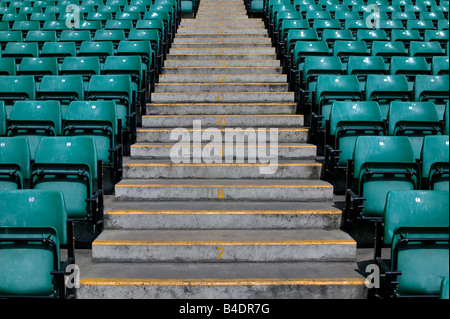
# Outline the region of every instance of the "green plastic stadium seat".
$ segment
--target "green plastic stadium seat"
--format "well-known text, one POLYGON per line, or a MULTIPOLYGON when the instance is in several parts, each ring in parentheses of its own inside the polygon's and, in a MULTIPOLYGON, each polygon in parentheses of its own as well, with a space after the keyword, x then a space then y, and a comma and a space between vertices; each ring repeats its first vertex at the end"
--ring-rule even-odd
POLYGON ((419 161, 424 137, 428 135, 442 134, 441 122, 435 106, 432 102, 392 102, 390 106, 387 119, 388 125, 388 135, 395 136, 407 136, 409 139, 416 159, 419 161))
POLYGON ((410 45, 409 54, 410 56, 415 57, 421 56, 426 58, 430 65, 431 67, 431 63, 433 56, 445 56, 446 52, 445 51, 438 42, 420 42, 412 41, 410 45))
POLYGON ((56 42, 57 38, 56 31, 45 31, 29 30, 24 39, 24 42, 36 42, 39 44, 39 48, 43 48, 42 47, 45 42, 56 42))
POLYGON ((357 77, 353 75, 320 75, 317 80, 314 103, 313 110, 317 115, 322 116, 324 120, 321 124, 323 128, 329 119, 329 116, 333 102, 338 101, 359 101, 364 99, 360 90, 360 86, 357 77))
POLYGON ((0 76, 11 75, 16 75, 16 63, 14 58, 0 58, 0 76))
POLYGON ((425 30, 424 41, 427 42, 435 41, 441 44, 441 46, 446 44, 448 42, 449 38, 449 30, 425 30))
POLYGON ((106 189, 110 189, 110 194, 113 190, 113 186, 120 180, 122 172, 122 135, 121 131, 122 125, 116 114, 116 106, 114 101, 77 101, 70 104, 67 112, 62 134, 65 136, 89 136, 94 139, 96 146, 98 159, 102 161, 105 172, 109 174, 110 178, 104 177, 105 187, 105 194, 107 194, 106 189))
POLYGON ((86 100, 97 101, 116 101, 117 117, 122 120, 122 128, 124 132, 124 139, 128 136, 133 140, 135 136, 136 126, 136 106, 133 100, 132 84, 130 75, 96 75, 91 77, 89 84, 89 88, 86 100))
POLYGON ((131 20, 133 23, 134 24, 139 20, 141 19, 141 16, 139 12, 117 12, 115 16, 115 20, 131 20))
POLYGON ((62 63, 62 62, 65 57, 76 56, 77 52, 75 42, 46 42, 43 46, 40 55, 42 57, 55 57, 58 59, 58 63, 62 63))
POLYGON ((432 58, 432 71, 433 75, 448 75, 449 73, 449 57, 436 56, 432 58))
POLYGON ((40 142, 36 151, 35 161, 31 167, 31 188, 45 190, 55 190, 59 191, 63 194, 68 218, 76 220, 85 220, 92 221, 95 225, 99 220, 102 207, 102 199, 103 195, 102 188, 101 167, 101 161, 97 161, 97 153, 95 143, 92 137, 84 136, 68 137, 60 136, 58 137, 43 137, 40 142))
POLYGON ((121 41, 126 39, 124 30, 97 30, 94 36, 93 41, 98 42, 106 41, 107 42, 111 42, 116 46, 121 41))
POLYGON ((51 75, 47 75, 42 78, 40 87, 36 94, 37 99, 42 100, 52 100, 59 101, 61 105, 62 116, 63 120, 67 111, 68 106, 70 102, 80 100, 84 100, 84 92, 83 79, 81 75, 59 75, 55 76, 51 75))
POLYGON ((0 76, 0 100, 4 100, 6 107, 7 117, 8 119, 12 106, 15 101, 26 100, 35 100, 35 81, 33 76, 21 75, 23 76, 0 76))
POLYGON ((300 80, 305 84, 306 90, 310 92, 314 92, 315 90, 317 79, 319 75, 327 74, 332 75, 344 75, 344 68, 341 61, 339 57, 333 56, 325 56, 321 57, 313 56, 307 56, 305 59, 302 72, 299 74, 299 78, 297 81, 298 84, 300 80))
POLYGON ((87 15, 86 20, 91 21, 100 21, 102 25, 103 27, 108 19, 109 20, 113 19, 113 16, 111 12, 102 12, 104 13, 98 12, 89 12, 87 15))
POLYGON ((101 70, 99 57, 93 56, 88 56, 86 57, 66 57, 63 62, 61 66, 60 75, 80 75, 83 77, 84 87, 84 92, 87 93, 88 85, 91 76, 96 75, 100 75, 101 70))
POLYGON ((79 57, 86 57, 95 56, 99 58, 102 64, 108 56, 114 55, 114 46, 112 42, 108 41, 93 42, 91 41, 85 41, 81 43, 78 54, 79 57))
POLYGON ((37 42, 10 42, 7 43, 3 53, 2 52, 2 57, 11 57, 15 58, 17 64, 21 61, 24 57, 39 57, 39 47, 37 42))
POLYGON ((388 41, 388 38, 386 34, 385 30, 381 29, 371 30, 366 30, 362 29, 357 31, 357 40, 359 41, 363 41, 371 47, 372 47, 372 43, 375 41, 388 41))
POLYGON ((357 75, 360 85, 361 91, 365 91, 366 79, 369 74, 388 74, 388 67, 385 62, 383 58, 378 56, 350 56, 348 61, 347 68, 347 75, 357 75))
POLYGON ((79 26, 74 27, 73 30, 76 31, 86 30, 90 32, 91 33, 91 37, 93 37, 96 31, 102 29, 102 22, 97 20, 93 21, 81 21, 79 25, 79 26))
POLYGON ((424 36, 425 32, 425 30, 434 30, 436 29, 432 21, 430 20, 408 20, 407 23, 407 29, 410 30, 417 30, 420 32, 421 36, 424 36))
POLYGON ((398 57, 396 56, 391 59, 390 70, 392 75, 406 75, 408 82, 410 91, 413 91, 415 79, 416 75, 421 74, 431 74, 431 69, 425 58, 426 57, 398 57))
POLYGON ((391 41, 399 41, 403 43, 404 47, 409 49, 411 41, 421 41, 423 40, 418 30, 393 30, 391 34, 391 41))
POLYGON ((347 174, 347 186, 345 216, 346 220, 365 219, 380 220, 383 216, 387 192, 395 190, 414 190, 419 189, 420 177, 420 170, 419 165, 416 161, 412 147, 408 138, 404 136, 359 136, 356 141, 352 159, 348 161, 347 174))
POLYGON ((334 46, 333 54, 340 57, 343 63, 346 65, 350 56, 369 56, 371 51, 367 48, 367 44, 363 41, 335 41, 334 46))
POLYGON ((131 20, 107 20, 104 28, 106 30, 123 30, 126 37, 131 29, 134 27, 133 21, 131 20))
POLYGON ((53 57, 29 58, 25 56, 20 64, 19 68, 16 75, 30 75, 34 76, 36 85, 36 89, 38 89, 41 80, 43 76, 48 75, 58 75, 58 63, 57 58, 53 57))
POLYGON ((359 136, 376 135, 385 135, 386 131, 385 124, 382 118, 381 112, 377 102, 334 102, 331 108, 330 114, 329 127, 327 131, 327 142, 325 160, 325 169, 329 172, 337 168, 345 169, 347 165, 347 161, 353 157, 353 151, 356 140, 359 136))
POLYGON ((23 137, 0 137, 0 191, 29 188, 30 168, 31 160, 29 147, 27 138, 23 137))
POLYGON ((40 25, 42 28, 45 22, 46 21, 54 21, 56 20, 56 16, 55 13, 39 12, 41 13, 32 13, 29 19, 31 21, 39 21, 40 25))
POLYGON ((72 223, 67 220, 63 196, 59 191, 25 190, 5 191, 0 198, 0 205, 2 209, 0 213, 0 296, 5 297, 29 297, 74 298, 76 292, 72 289, 67 289, 64 284, 65 274, 68 265, 75 263, 72 223), (65 257, 61 257, 63 246, 67 252, 65 257))
POLYGON ((380 268, 384 280, 383 286, 385 290, 381 293, 383 298, 407 297, 411 298, 426 297, 432 297, 439 298, 443 279, 449 276, 449 268, 448 264, 449 252, 448 246, 449 238, 448 228, 449 224, 449 203, 448 192, 442 191, 418 190, 414 191, 392 191, 387 194, 386 205, 383 211, 384 229, 376 241, 379 246, 384 244, 391 249, 390 266, 378 255, 376 261, 380 268))
POLYGON ((6 135, 10 137, 21 136, 27 137, 30 151, 31 160, 34 160, 37 146, 40 140, 44 136, 61 136, 61 126, 62 120, 60 103, 57 101, 17 101, 12 108, 9 118, 6 131, 6 135))
POLYGON ((294 48, 293 57, 292 63, 295 69, 299 70, 303 69, 303 63, 306 56, 325 56, 329 55, 329 47, 325 41, 316 41, 312 42, 300 41, 296 41, 294 48))
POLYGON ((50 21, 45 21, 43 26, 42 26, 41 30, 45 31, 47 30, 51 31, 52 30, 56 31, 57 35, 59 36, 63 30, 65 30, 69 29, 66 24, 65 21, 61 21, 54 20, 50 21))
POLYGON ((2 50, 4 50, 6 46, 9 42, 23 42, 23 37, 22 32, 18 31, 0 31, 0 42, 2 50))
POLYGON ((145 72, 147 76, 147 82, 153 87, 155 80, 155 68, 154 57, 152 53, 151 45, 149 41, 120 41, 117 49, 116 56, 140 56, 145 72))
POLYGON ((425 136, 423 143, 423 147, 421 151, 421 163, 422 189, 441 190, 449 190, 449 135, 434 135, 432 136, 425 136))
POLYGON ((405 75, 371 75, 373 74, 367 76, 366 83, 366 88, 365 92, 366 96, 366 101, 376 101, 378 102, 382 113, 383 119, 386 119, 390 103, 394 101, 412 101, 412 93, 409 89, 409 85, 405 75))
POLYGON ((82 42, 87 41, 91 41, 91 34, 89 30, 63 30, 61 33, 59 38, 59 42, 71 42, 75 43, 77 49, 79 48, 82 42))
POLYGON ((447 75, 438 76, 426 75, 417 75, 415 83, 414 99, 418 102, 430 101, 435 103, 438 112, 441 119, 443 119, 444 112, 446 103, 449 99, 448 91, 449 85, 449 76, 447 75))
POLYGON ((372 55, 375 56, 382 56, 385 60, 389 64, 391 59, 394 56, 408 56, 408 51, 400 41, 392 42, 377 41, 373 43, 372 50, 372 55))
POLYGON ((328 45, 330 47, 331 53, 333 50, 335 41, 352 41, 354 40, 352 32, 349 30, 337 30, 325 29, 322 34, 322 41, 326 41, 328 45))

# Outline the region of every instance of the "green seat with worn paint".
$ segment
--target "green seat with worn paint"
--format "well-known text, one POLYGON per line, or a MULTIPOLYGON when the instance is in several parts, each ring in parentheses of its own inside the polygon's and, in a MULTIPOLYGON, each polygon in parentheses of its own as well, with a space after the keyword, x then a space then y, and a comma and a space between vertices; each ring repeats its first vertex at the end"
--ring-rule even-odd
POLYGON ((0 137, 0 191, 19 189, 29 188, 30 168, 31 160, 29 146, 27 138, 23 137, 0 137))
POLYGON ((423 147, 421 151, 422 181, 423 189, 449 190, 449 135, 437 135, 435 136, 425 136, 423 143, 423 147))

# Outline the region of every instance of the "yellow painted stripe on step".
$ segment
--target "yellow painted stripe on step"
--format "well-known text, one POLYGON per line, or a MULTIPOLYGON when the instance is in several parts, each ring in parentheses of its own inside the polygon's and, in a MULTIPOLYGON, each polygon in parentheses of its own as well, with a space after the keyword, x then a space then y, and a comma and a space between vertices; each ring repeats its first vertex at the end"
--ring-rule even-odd
POLYGON ((115 187, 186 187, 193 188, 197 187, 226 188, 268 188, 272 187, 285 188, 315 188, 313 187, 320 188, 331 188, 334 186, 328 185, 271 185, 250 185, 252 184, 246 185, 207 185, 209 184, 203 185, 181 184, 116 184, 115 187))
POLYGON ((288 279, 266 278, 250 278, 228 279, 207 278, 197 279, 157 279, 151 278, 147 279, 129 278, 84 278, 80 280, 80 284, 88 286, 253 286, 278 285, 315 286, 332 286, 337 285, 342 286, 363 285, 366 283, 366 279, 361 277, 362 278, 304 278, 288 279))
POLYGON ((263 246, 275 246, 298 245, 353 245, 357 243, 353 240, 292 240, 270 241, 154 241, 114 240, 96 240, 91 244, 94 246, 106 245, 137 246, 192 246, 196 245, 203 246, 227 246, 240 245, 263 246))
MULTIPOLYGON (((295 93, 293 92, 160 92, 158 93, 151 93, 154 95, 164 95, 168 94, 177 95, 183 95, 190 94, 194 95, 205 94, 213 94, 215 95, 220 94, 224 95, 225 94, 229 95, 230 94, 234 95, 239 94, 281 94, 292 95, 295 93)), ((219 104, 220 106, 220 103, 216 103, 216 105, 219 104)))
MULTIPOLYGON (((166 132, 179 131, 177 130, 184 131, 184 130, 191 131, 203 131, 207 129, 199 129, 201 130, 195 129, 197 130, 191 129, 179 128, 175 128, 173 129, 138 129, 138 132, 166 132)), ((278 132, 304 132, 310 130, 308 129, 282 129, 278 128, 278 132)), ((224 132, 228 129, 218 129, 219 131, 224 132)))
MULTIPOLYGON (((148 144, 143 144, 139 145, 135 144, 130 146, 133 148, 156 147, 172 148, 175 144, 160 145, 148 144)), ((281 148, 314 148, 317 146, 311 144, 307 145, 284 145, 280 144, 276 147, 281 148)), ((244 145, 243 147, 266 147, 270 148, 270 144, 269 146, 261 145, 244 145)), ((183 146, 190 147, 191 145, 189 144, 178 144, 178 146, 183 146)), ((200 147, 203 145, 192 145, 193 148, 194 147, 200 147)), ((212 144, 208 143, 208 145, 213 146, 216 144, 212 144)), ((243 146, 235 146, 237 147, 241 147, 243 146)))
POLYGON ((271 214, 278 215, 284 215, 288 214, 293 215, 308 215, 312 214, 317 215, 342 214, 342 210, 243 210, 239 211, 219 210, 175 210, 171 211, 151 210, 111 210, 106 212, 106 214, 113 215, 159 215, 163 214, 166 215, 217 215, 221 214, 244 215, 267 215, 271 214))
MULTIPOLYGON (((124 166, 135 167, 254 167, 252 166, 259 167, 266 167, 268 164, 248 163, 128 163, 124 166)), ((322 166, 322 163, 292 163, 282 164, 278 163, 277 166, 283 167, 310 166, 322 166)))

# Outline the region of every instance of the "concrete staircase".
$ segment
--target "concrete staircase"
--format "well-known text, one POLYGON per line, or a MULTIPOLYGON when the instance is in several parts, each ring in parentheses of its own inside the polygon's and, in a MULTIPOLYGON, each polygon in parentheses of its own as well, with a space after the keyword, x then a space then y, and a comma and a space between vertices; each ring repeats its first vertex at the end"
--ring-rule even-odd
POLYGON ((124 179, 115 186, 115 195, 105 200, 105 229, 92 244, 92 260, 89 267, 81 270, 81 287, 78 291, 78 298, 365 298, 367 293, 362 276, 356 272, 356 242, 347 234, 339 230, 341 211, 333 206, 333 187, 320 179, 322 166, 316 159, 316 147, 308 143, 308 128, 304 127, 303 116, 295 114, 294 93, 288 91, 288 85, 261 19, 248 19, 242 0, 202 0, 196 18, 182 21, 149 104, 130 157, 124 159, 124 179), (236 139, 243 138, 244 144, 226 148, 223 143, 231 129, 235 129, 236 139), (278 129, 276 144, 269 142, 270 130, 278 129), (272 174, 261 174, 271 162, 277 170, 272 174), (171 136, 186 138, 177 143, 171 136))

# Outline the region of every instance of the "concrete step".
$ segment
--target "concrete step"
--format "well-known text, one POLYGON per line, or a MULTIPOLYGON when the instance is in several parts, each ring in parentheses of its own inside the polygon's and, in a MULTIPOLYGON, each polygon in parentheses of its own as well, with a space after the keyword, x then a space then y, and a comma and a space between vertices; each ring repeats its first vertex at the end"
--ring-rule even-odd
POLYGON ((270 163, 266 162, 268 153, 264 151, 264 164, 261 164, 259 154, 255 151, 254 158, 257 163, 248 163, 248 160, 243 163, 238 163, 232 159, 233 163, 226 163, 220 154, 216 156, 220 157, 217 163, 193 163, 189 160, 185 160, 189 163, 174 163, 170 160, 150 160, 146 159, 140 160, 133 159, 124 161, 123 173, 123 177, 127 179, 156 179, 160 178, 175 179, 187 178, 204 179, 208 179, 212 178, 219 179, 300 179, 319 179, 321 174, 322 164, 315 161, 280 161, 276 160, 276 171, 272 174, 262 174, 260 169, 268 166, 270 163))
POLYGON ((224 25, 232 25, 236 24, 243 25, 257 25, 263 27, 264 27, 264 22, 260 19, 247 19, 225 18, 218 20, 220 19, 214 18, 200 18, 200 17, 196 19, 185 19, 181 21, 180 26, 199 25, 217 25, 220 23, 224 25))
POLYGON ((199 60, 203 61, 208 60, 220 60, 226 62, 230 60, 276 60, 276 54, 168 54, 167 57, 168 60, 199 60))
POLYGON ((275 101, 279 103, 286 102, 294 102, 294 92, 219 92, 187 92, 179 93, 175 92, 169 93, 152 93, 152 102, 157 103, 219 103, 230 102, 234 103, 238 102, 243 103, 249 103, 253 102, 262 103, 272 103, 275 101))
POLYGON ((272 179, 252 180, 236 180, 222 179, 214 180, 192 179, 124 179, 115 185, 115 195, 118 200, 154 200, 158 201, 163 200, 167 201, 176 200, 205 200, 228 201, 238 200, 244 201, 332 201, 333 197, 333 187, 329 183, 319 180, 276 180, 272 179))
POLYGON ((356 242, 347 234, 341 231, 313 230, 305 229, 300 231, 296 230, 154 230, 150 231, 142 230, 107 230, 102 232, 92 244, 92 257, 94 261, 112 261, 125 262, 129 261, 148 262, 287 262, 310 261, 355 261, 356 255, 356 242))
POLYGON ((330 230, 339 228, 342 212, 329 203, 281 202, 260 203, 256 202, 203 202, 191 201, 151 202, 147 201, 127 202, 114 200, 114 196, 105 196, 105 204, 108 208, 104 215, 104 221, 106 229, 138 229, 142 230, 161 229, 275 229, 326 229, 330 230))
POLYGON ((177 31, 181 31, 202 29, 221 29, 221 28, 229 30, 247 30, 254 29, 265 30, 264 25, 262 24, 252 25, 236 23, 234 24, 224 24, 224 23, 220 21, 216 21, 216 23, 212 24, 205 24, 201 23, 189 25, 180 25, 177 31))
POLYGON ((203 75, 207 74, 218 75, 229 75, 233 74, 242 75, 254 75, 258 74, 266 75, 267 77, 278 74, 282 74, 283 69, 280 67, 230 67, 224 66, 226 67, 164 67, 161 74, 199 74, 203 75))
MULTIPOLYGON (((176 143, 136 143, 131 146, 131 157, 134 159, 166 159, 170 158, 170 151, 175 144, 176 143)), ((280 143, 277 145, 278 159, 305 159, 310 160, 315 159, 317 153, 317 149, 315 145, 303 143, 280 143)), ((248 149, 253 146, 244 145, 244 146, 236 148, 238 154, 244 154, 244 159, 248 160, 248 149)), ((190 151, 185 157, 191 159, 194 154, 190 151)), ((268 153, 270 154, 270 145, 260 147, 266 147, 268 153)), ((198 147, 202 148, 208 144, 200 144, 198 147)), ((183 147, 184 145, 180 144, 179 146, 183 147)), ((195 144, 191 147, 197 147, 195 144)), ((192 146, 190 144, 185 146, 192 146)))
POLYGON ((245 19, 249 17, 244 13, 228 13, 225 11, 218 11, 220 12, 210 13, 209 12, 203 13, 198 13, 196 17, 201 18, 211 18, 216 17, 217 19, 224 18, 228 18, 245 19))
POLYGON ((281 126, 286 127, 299 127, 303 126, 305 116, 293 114, 288 115, 282 114, 276 114, 262 115, 258 114, 252 115, 178 115, 146 115, 142 116, 142 128, 171 127, 181 127, 192 128, 194 120, 200 120, 203 127, 277 127, 281 126))
MULTIPOLYGON (((288 92, 289 88, 288 84, 284 83, 211 83, 199 83, 192 81, 192 83, 186 83, 194 76, 182 76, 182 79, 186 79, 186 82, 172 83, 157 83, 155 87, 155 93, 191 92, 199 92, 203 93, 208 92, 219 92, 217 91, 226 92, 288 92)), ((217 82, 217 78, 226 78, 227 81, 233 81, 229 79, 235 79, 239 77, 236 75, 215 75, 216 81, 217 82)), ((210 76, 210 80, 212 80, 210 76)))
POLYGON ((239 43, 251 43, 272 44, 271 39, 267 37, 239 38, 240 37, 214 38, 181 38, 175 37, 172 46, 184 44, 199 43, 214 43, 218 44, 239 43))
MULTIPOLYGON (((141 299, 245 299, 360 299, 367 298, 367 288, 365 284, 365 278, 357 272, 355 262, 276 262, 266 263, 262 262, 222 263, 218 262, 212 263, 182 263, 178 262, 170 263, 148 263, 92 262, 90 255, 84 251, 77 255, 77 262, 80 266, 81 287, 77 291, 79 299, 122 299, 126 298, 141 299)), ((223 313, 225 309, 215 309, 210 311, 223 313)), ((269 313, 275 312, 269 305, 269 313)), ((262 313, 261 307, 258 313, 262 313)), ((265 303, 261 302, 262 308, 265 303)))
POLYGON ((267 32, 244 32, 237 33, 237 30, 229 30, 226 32, 222 30, 216 29, 211 29, 207 30, 204 30, 204 32, 192 32, 186 33, 188 32, 177 33, 177 38, 241 38, 245 37, 249 38, 258 37, 267 38, 268 36, 267 32))
POLYGON ((280 60, 270 60, 210 60, 166 60, 164 64, 166 68, 167 67, 280 67, 280 60))
MULTIPOLYGON (((222 39, 214 40, 208 42, 188 43, 180 42, 172 44, 171 48, 214 48, 230 48, 251 47, 255 48, 260 47, 272 47, 272 44, 266 41, 262 43, 260 42, 253 42, 249 41, 243 42, 234 42, 224 43, 222 39)), ((265 39, 264 37, 260 39, 265 39)))
MULTIPOLYGON (((272 92, 277 85, 281 91, 286 91, 288 90, 284 87, 289 85, 286 82, 286 74, 256 74, 252 73, 246 74, 237 74, 218 72, 219 73, 191 74, 188 73, 195 70, 184 68, 183 70, 187 71, 187 74, 173 74, 169 73, 160 75, 159 82, 155 84, 157 87, 160 83, 162 86, 173 83, 189 85, 198 83, 209 84, 256 84, 264 85, 268 88, 270 83, 271 90, 267 90, 272 92)), ((251 88, 243 86, 241 91, 252 91, 251 88)), ((236 72, 239 70, 227 68, 232 72, 236 72)), ((207 70, 207 68, 199 68, 199 72, 203 69, 207 70)), ((210 91, 209 88, 205 87, 205 91, 210 91)), ((174 90, 175 92, 179 90, 174 90)))
POLYGON ((213 48, 203 48, 171 48, 169 52, 171 54, 215 54, 219 55, 236 54, 275 54, 275 48, 271 47, 248 47, 226 48, 219 47, 213 48))
POLYGON ((253 115, 258 114, 262 115, 267 114, 295 114, 297 104, 293 102, 275 103, 238 103, 240 102, 232 103, 192 103, 194 102, 186 103, 181 102, 179 103, 157 103, 153 102, 146 105, 146 114, 186 115, 210 114, 211 115, 235 115, 242 114, 253 115))
POLYGON ((137 128, 137 142, 177 142, 182 138, 184 139, 189 138, 195 142, 193 134, 204 142, 209 142, 214 140, 217 144, 229 138, 241 139, 247 142, 243 143, 257 143, 260 138, 264 138, 261 132, 266 132, 265 141, 269 141, 273 133, 279 140, 272 142, 283 143, 305 143, 308 138, 309 128, 270 128, 266 127, 236 128, 208 128, 197 126, 194 128, 137 128))

